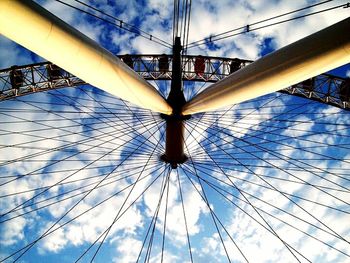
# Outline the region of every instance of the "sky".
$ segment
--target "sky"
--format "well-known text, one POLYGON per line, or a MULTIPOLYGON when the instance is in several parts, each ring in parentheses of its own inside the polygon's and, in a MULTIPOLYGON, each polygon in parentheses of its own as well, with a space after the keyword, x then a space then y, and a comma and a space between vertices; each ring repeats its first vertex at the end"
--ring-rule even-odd
MULTIPOLYGON (((185 152, 191 158, 177 169, 171 169, 158 158, 164 151, 165 124, 158 114, 137 107, 89 85, 74 88, 67 88, 34 94, 0 102, 0 261, 9 262, 133 262, 350 262, 350 150, 350 114, 345 110, 278 92, 212 112, 194 115, 186 124, 185 152)), ((188 49, 188 55, 203 55, 254 60, 286 45, 349 17, 349 9, 341 8, 326 12, 188 49)), ((264 19, 320 2, 303 0, 290 1, 284 0, 224 0, 218 1, 198 0, 192 2, 189 35, 189 43, 264 19)), ((53 0, 38 0, 36 2, 113 53, 118 54, 172 54, 170 49, 134 34, 114 27, 53 0)), ((102 0, 85 2, 171 44, 172 40, 173 1, 164 0, 121 1, 102 0)), ((46 60, 0 35, 0 68, 36 63, 46 60)), ((200 90, 209 84, 184 82, 184 91, 187 98, 195 90, 200 90)), ((335 0, 304 11, 300 15, 347 3, 335 0)), ((349 64, 330 72, 340 77, 350 77, 349 64)), ((153 81, 153 85, 164 93, 171 84, 167 81, 153 81)), ((84 10, 89 10, 75 1, 65 1, 84 10)))

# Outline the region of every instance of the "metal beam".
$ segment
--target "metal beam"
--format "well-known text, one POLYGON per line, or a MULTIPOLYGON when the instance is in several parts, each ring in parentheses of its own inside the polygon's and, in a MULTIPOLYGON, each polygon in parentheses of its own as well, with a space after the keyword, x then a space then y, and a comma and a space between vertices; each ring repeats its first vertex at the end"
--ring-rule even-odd
POLYGON ((183 93, 182 84, 182 70, 181 51, 182 49, 180 37, 175 37, 175 43, 173 47, 172 79, 171 84, 171 89, 169 95, 167 99, 168 103, 172 106, 173 112, 171 115, 166 117, 166 133, 165 154, 160 158, 164 161, 169 163, 173 169, 176 169, 178 165, 186 161, 187 157, 184 153, 184 146, 185 132, 184 121, 181 117, 181 110, 186 101, 183 93))
POLYGON ((171 114, 172 110, 170 106, 155 88, 122 62, 121 60, 102 47, 97 43, 32 1, 28 0, 0 0, 0 33, 59 66, 90 84, 104 90, 109 93, 133 103, 141 107, 166 114, 171 114))
POLYGON ((212 111, 226 106, 234 104, 286 88, 295 84, 350 62, 350 21, 350 17, 342 21, 276 51, 260 59, 211 86, 190 101, 186 103, 183 109, 183 115, 193 114, 200 112, 212 111))
MULTIPOLYGON (((37 92, 68 87, 73 87, 88 84, 67 71, 61 70, 53 77, 49 74, 50 62, 43 62, 34 64, 13 67, 0 70, 0 101, 11 99, 15 97, 22 96, 37 92), (21 77, 14 81, 13 76, 16 71, 21 77)), ((350 110, 350 78, 346 79, 341 77, 328 74, 322 74, 315 77, 291 86, 279 91, 317 101, 344 109, 350 110)), ((206 61, 206 66, 204 74, 199 74, 194 71, 193 66, 196 59, 194 56, 183 56, 183 64, 182 81, 189 81, 216 82, 228 76, 230 72, 237 69, 237 61, 243 62, 242 66, 250 64, 242 60, 228 58, 212 57, 205 57, 206 61), (234 61, 234 67, 231 66, 234 61)), ((164 71, 160 71, 158 67, 159 63, 158 59, 165 55, 132 55, 133 67, 140 76, 147 80, 172 80, 172 75, 171 70, 164 71)), ((119 57, 124 57, 124 54, 119 57)))

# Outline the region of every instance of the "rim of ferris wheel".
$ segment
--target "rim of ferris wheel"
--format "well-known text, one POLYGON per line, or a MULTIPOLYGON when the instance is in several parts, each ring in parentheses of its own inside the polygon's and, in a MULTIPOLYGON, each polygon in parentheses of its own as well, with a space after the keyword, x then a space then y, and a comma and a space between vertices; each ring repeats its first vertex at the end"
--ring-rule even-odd
POLYGON ((345 33, 350 31, 350 17, 324 29, 286 46, 270 54, 235 72, 226 78, 212 85, 184 105, 182 113, 184 115, 193 114, 206 111, 212 111, 230 105, 238 103, 280 90, 325 72, 346 64, 350 62, 350 35, 345 33))
POLYGON ((141 107, 157 112, 168 114, 172 114, 172 108, 153 86, 126 65, 117 57, 86 36, 40 6, 32 1, 6 0, 0 2, 0 33, 12 40, 50 61, 67 71, 75 75, 90 84, 118 97, 133 103, 141 107))

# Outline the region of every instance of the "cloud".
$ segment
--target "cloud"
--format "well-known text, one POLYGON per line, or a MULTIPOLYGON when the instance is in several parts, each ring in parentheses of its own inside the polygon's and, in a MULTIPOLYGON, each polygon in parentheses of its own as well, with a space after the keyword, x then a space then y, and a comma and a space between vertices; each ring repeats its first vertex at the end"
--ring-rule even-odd
MULTIPOLYGON (((56 253, 63 249, 64 247, 67 243, 67 239, 65 238, 65 234, 63 229, 62 228, 45 237, 45 241, 39 248, 39 253, 45 253, 45 250, 48 251, 56 253)), ((50 227, 50 224, 47 224, 43 229, 50 227)))
MULTIPOLYGON (((161 135, 161 131, 140 125, 140 118, 144 124, 159 117, 149 115, 142 110, 129 112, 121 101, 99 91, 90 92, 88 87, 84 87, 87 93, 74 89, 69 89, 19 98, 17 102, 2 102, 3 114, 7 108, 18 110, 1 116, 2 121, 0 143, 4 147, 0 149, 2 162, 30 155, 30 160, 4 165, 0 168, 1 174, 20 175, 38 171, 34 174, 0 188, 1 196, 26 190, 25 194, 1 197, 1 211, 7 211, 42 191, 33 189, 52 185, 68 177, 65 181, 36 198, 28 207, 18 209, 12 216, 38 208, 38 211, 2 224, 1 244, 7 248, 18 248, 25 242, 43 232, 72 207, 107 174, 111 173, 101 187, 93 191, 59 222, 55 228, 74 218, 79 217, 42 240, 34 253, 60 255, 70 248, 81 249, 95 241, 112 223, 120 208, 122 216, 112 227, 101 251, 104 255, 113 254, 114 262, 134 262, 142 245, 142 238, 156 210, 162 187, 161 177, 150 185, 164 166, 157 159, 164 149, 159 149, 146 167, 143 166, 161 135), (138 155, 127 155, 137 149, 138 141, 146 141, 138 155), (37 156, 41 151, 71 145, 63 150, 48 152, 37 156), (131 191, 130 186, 140 174, 144 177, 131 191), (74 155, 65 161, 50 165, 53 161, 74 155), (52 137, 42 142, 39 137, 52 137), (126 190, 114 196, 113 195, 129 186, 126 190), (87 209, 93 209, 81 216, 87 209)), ((220 112, 196 116, 189 121, 186 141, 202 178, 225 190, 222 196, 203 183, 211 201, 210 206, 218 215, 238 246, 250 261, 269 262, 294 261, 294 257, 278 238, 259 225, 268 222, 281 237, 312 261, 323 262, 340 262, 347 258, 337 251, 307 235, 313 236, 343 252, 350 253, 348 245, 334 234, 332 230, 344 237, 349 236, 349 215, 326 206, 347 211, 347 205, 340 200, 347 200, 349 196, 340 186, 349 187, 349 181, 338 175, 349 169, 348 129, 344 129, 350 120, 339 108, 309 106, 300 117, 297 111, 288 112, 292 105, 302 101, 289 96, 272 94, 234 107, 224 116, 218 119, 220 112), (243 194, 260 211, 266 222, 244 201, 243 194), (280 193, 272 189, 271 185, 293 197, 294 203, 280 193), (197 142, 206 143, 210 140, 214 141, 206 146, 207 154, 197 142), (226 197, 249 214, 244 213, 227 201, 226 197), (244 191, 240 193, 231 186, 233 182, 244 191), (215 156, 222 169, 211 161, 211 156, 215 156), (322 159, 322 155, 335 156, 335 160, 322 159), (321 113, 324 124, 316 124, 321 113), (267 105, 261 106, 258 101, 270 101, 267 105), (304 185, 303 181, 320 186, 304 185), (317 130, 323 133, 310 135, 317 130), (198 127, 192 130, 199 119, 198 127), (337 144, 345 147, 332 147, 337 144)), ((179 168, 188 230, 187 233, 176 173, 171 170, 168 194, 166 232, 166 250, 163 255, 166 262, 182 262, 189 259, 187 234, 191 242, 194 258, 203 261, 226 261, 225 252, 211 220, 208 207, 179 168)), ((244 34, 218 42, 213 46, 202 46, 191 49, 191 54, 257 59, 268 44, 270 49, 281 47, 347 17, 346 8, 312 17, 244 34)), ((203 0, 193 2, 190 33, 190 42, 310 4, 310 1, 220 1, 219 5, 212 1, 203 0)), ((38 1, 46 8, 114 53, 170 53, 170 50, 146 39, 120 30, 52 1, 38 1)), ((90 3, 172 44, 172 5, 170 1, 151 0, 143 4, 131 1, 114 1, 110 7, 106 2, 90 3)), ((3 68, 16 64, 28 64, 41 59, 1 36, 0 48, 9 52, 0 52, 0 63, 3 68)), ((160 240, 165 222, 165 193, 159 210, 155 232, 155 240, 151 261, 159 263, 161 256, 160 240)), ((219 226, 230 257, 243 262, 243 257, 223 229, 219 226)), ((199 185, 191 164, 187 163, 185 168, 192 171, 190 175, 199 190, 199 185)), ((200 82, 190 87, 197 91, 203 86, 200 82)), ((36 257, 24 260, 41 261, 36 257)), ((334 5, 341 1, 333 1, 334 5)))
POLYGON ((117 246, 116 248, 120 256, 115 258, 114 261, 115 262, 130 263, 135 262, 137 258, 142 245, 142 242, 138 240, 133 238, 128 237, 123 239, 116 242, 117 246))
MULTIPOLYGON (((340 254, 334 249, 330 248, 325 244, 331 244, 337 249, 344 249, 345 242, 323 231, 334 230, 342 236, 347 236, 347 225, 339 223, 348 218, 348 214, 330 212, 327 207, 315 205, 314 201, 330 206, 341 207, 343 202, 332 199, 327 191, 321 191, 323 186, 328 186, 332 185, 335 189, 339 189, 335 184, 341 185, 341 178, 334 176, 329 184, 319 178, 330 178, 326 171, 337 162, 317 161, 324 155, 330 155, 329 148, 314 146, 327 140, 333 146, 341 137, 321 134, 316 136, 306 136, 313 132, 331 128, 333 122, 342 111, 336 108, 328 107, 319 108, 322 114, 331 114, 327 118, 321 116, 316 108, 311 107, 302 115, 297 114, 282 118, 292 121, 290 126, 276 131, 276 136, 282 134, 290 138, 283 147, 274 138, 261 133, 237 135, 234 119, 230 122, 221 122, 219 128, 231 127, 232 136, 238 140, 243 139, 247 142, 240 147, 251 141, 256 145, 248 148, 247 157, 257 156, 249 172, 234 172, 235 168, 249 171, 244 165, 229 165, 224 168, 228 174, 237 178, 249 180, 248 182, 232 179, 243 191, 250 202, 257 207, 264 218, 283 239, 312 261, 316 260, 322 262, 324 258, 342 260, 340 254), (285 193, 306 198, 306 202, 298 198, 294 204, 280 193, 272 189, 268 190, 272 186, 285 193), (334 225, 327 229, 328 223, 338 221, 339 229, 334 225), (319 185, 321 188, 303 184, 302 182, 319 185), (265 149, 262 157, 255 151, 265 149), (322 125, 315 121, 316 117, 320 118, 322 125), (272 143, 264 143, 265 139, 272 140, 272 143), (313 226, 320 226, 320 222, 324 223, 319 229, 313 226), (305 148, 305 151, 300 151, 299 147, 305 148), (312 237, 320 238, 319 242, 312 237), (300 139, 304 137, 312 141, 300 139), (320 249, 309 249, 316 247, 320 249), (297 168, 297 172, 292 171, 297 168)), ((236 209, 228 210, 230 215, 222 215, 221 221, 229 219, 232 223, 225 224, 234 240, 242 250, 249 260, 263 262, 279 262, 285 260, 293 261, 294 256, 286 249, 282 242, 256 223, 254 219, 269 228, 266 224, 250 206, 233 199, 234 203, 243 208, 248 214, 242 212, 236 209)), ((233 112, 242 117, 242 123, 251 118, 259 120, 257 130, 266 129, 264 121, 274 117, 288 109, 288 100, 281 98, 273 103, 273 108, 254 110, 251 116, 244 111, 244 104, 233 112)), ((201 252, 203 258, 214 257, 218 261, 225 261, 226 255, 218 235, 215 233, 206 237, 201 252)), ((221 157, 233 155, 232 162, 240 156, 236 153, 242 148, 224 147, 228 136, 224 136, 224 142, 221 146, 226 152, 216 149, 216 155, 221 157)), ((233 243, 227 236, 223 230, 224 242, 230 257, 236 259, 242 257, 233 243)), ((257 103, 247 103, 247 108, 257 109, 257 103)), ((208 133, 208 139, 212 140, 219 134, 213 133, 208 133)), ((225 177, 218 171, 212 174, 218 178, 225 177)), ((237 195, 244 201, 243 194, 237 195)), ((344 195, 340 200, 347 200, 344 195)), ((340 126, 343 118, 339 118, 340 126)), ((217 142, 212 144, 221 145, 217 142)))
POLYGON ((17 218, 19 219, 12 220, 7 222, 1 226, 1 229, 2 237, 0 241, 0 244, 2 244, 2 246, 10 246, 15 244, 21 240, 25 237, 24 229, 27 223, 27 221, 23 218, 17 218))

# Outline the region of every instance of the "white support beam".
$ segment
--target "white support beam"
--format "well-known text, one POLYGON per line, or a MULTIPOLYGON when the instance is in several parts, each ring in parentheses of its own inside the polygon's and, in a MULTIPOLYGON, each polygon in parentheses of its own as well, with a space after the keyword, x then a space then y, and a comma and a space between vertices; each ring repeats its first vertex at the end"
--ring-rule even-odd
POLYGON ((141 107, 166 114, 171 114, 172 110, 164 98, 158 92, 155 88, 122 62, 120 59, 80 32, 58 18, 37 4, 30 0, 0 0, 0 33, 14 41, 80 78, 86 82, 105 91, 118 97, 133 103, 141 107))
POLYGON ((243 68, 224 79, 212 85, 184 105, 182 115, 194 114, 200 112, 212 111, 227 106, 238 103, 286 88, 302 81, 338 67, 350 62, 350 17, 344 20, 280 49, 266 56, 243 68))

